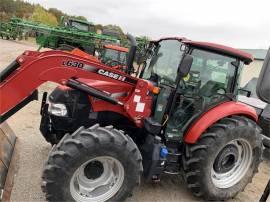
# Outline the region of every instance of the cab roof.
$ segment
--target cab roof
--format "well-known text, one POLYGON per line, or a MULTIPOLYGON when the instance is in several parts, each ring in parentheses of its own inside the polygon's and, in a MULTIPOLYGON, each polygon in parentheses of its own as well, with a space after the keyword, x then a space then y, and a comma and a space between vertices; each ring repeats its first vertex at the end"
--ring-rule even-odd
POLYGON ((158 40, 154 40, 151 42, 158 43, 163 40, 178 40, 188 45, 202 49, 203 49, 215 52, 229 56, 235 57, 241 60, 246 64, 247 64, 251 63, 254 59, 252 55, 251 54, 244 51, 239 50, 231 47, 218 44, 214 43, 197 41, 188 40, 187 38, 183 37, 165 37, 158 40))
POLYGON ((122 47, 121 46, 106 44, 108 45, 104 45, 104 48, 109 49, 115 50, 121 52, 126 52, 127 53, 128 52, 128 48, 122 47))
POLYGON ((188 45, 192 45, 191 46, 203 49, 208 50, 222 54, 230 56, 235 57, 241 60, 246 64, 247 64, 251 63, 254 59, 252 55, 248 53, 231 47, 213 43, 208 42, 204 42, 187 40, 183 40, 182 42, 188 45))
POLYGON ((156 40, 152 40, 149 42, 158 43, 161 41, 166 40, 176 40, 180 41, 187 40, 187 38, 183 37, 164 37, 156 40))

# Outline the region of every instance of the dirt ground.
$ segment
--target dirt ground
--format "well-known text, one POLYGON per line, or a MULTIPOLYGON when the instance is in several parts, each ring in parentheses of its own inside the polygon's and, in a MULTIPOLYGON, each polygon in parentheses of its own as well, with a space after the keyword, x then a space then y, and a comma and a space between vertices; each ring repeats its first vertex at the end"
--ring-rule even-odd
MULTIPOLYGON (((20 159, 19 160, 19 168, 17 172, 11 197, 11 201, 46 201, 40 187, 41 183, 41 176, 43 165, 51 148, 51 147, 42 137, 39 130, 40 117, 39 113, 40 107, 40 101, 36 101, 31 103, 8 120, 8 122, 18 136, 19 142, 20 159)), ((180 176, 164 176, 159 184, 143 184, 135 190, 133 197, 128 199, 129 202, 136 201, 152 201, 159 202, 180 201, 198 201, 198 199, 194 198, 188 190, 180 176)), ((260 165, 259 172, 254 178, 252 183, 247 186, 244 192, 238 194, 232 201, 258 201, 266 184, 270 177, 270 162, 264 162, 260 165)), ((25 50, 34 50, 38 48, 36 46, 27 42, 10 41, 0 40, 0 69, 5 67, 20 54, 25 50)), ((45 84, 39 88, 40 94, 44 91, 49 91, 53 88, 54 84, 45 84)))

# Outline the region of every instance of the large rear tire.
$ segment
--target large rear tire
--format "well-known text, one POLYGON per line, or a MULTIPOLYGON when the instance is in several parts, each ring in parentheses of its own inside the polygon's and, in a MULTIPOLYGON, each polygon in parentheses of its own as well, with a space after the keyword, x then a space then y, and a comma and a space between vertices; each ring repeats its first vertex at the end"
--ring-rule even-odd
POLYGON ((140 176, 142 172, 142 157, 137 147, 131 138, 120 131, 110 127, 100 127, 96 125, 88 129, 82 127, 71 135, 65 135, 61 141, 53 148, 45 165, 43 176, 43 185, 42 187, 48 201, 83 201, 85 202, 122 201, 132 194, 133 187, 140 182, 140 176))
POLYGON ((260 135, 260 130, 257 126, 256 123, 245 117, 237 116, 223 119, 208 129, 200 138, 196 144, 192 145, 186 145, 185 154, 183 159, 185 179, 189 188, 195 196, 204 198, 206 200, 226 200, 232 198, 241 191, 243 191, 246 186, 252 179, 254 175, 258 170, 258 166, 261 160, 262 148, 262 141, 260 135))

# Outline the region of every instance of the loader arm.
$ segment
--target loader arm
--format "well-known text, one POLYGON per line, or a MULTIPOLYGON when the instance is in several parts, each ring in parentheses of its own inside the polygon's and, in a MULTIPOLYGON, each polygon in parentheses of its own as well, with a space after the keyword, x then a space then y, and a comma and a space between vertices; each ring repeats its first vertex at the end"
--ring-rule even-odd
MULTIPOLYGON (((21 55, 9 66, 0 74, 0 93, 1 97, 0 110, 0 121, 2 122, 8 118, 36 97, 35 92, 38 87, 45 82, 49 81, 68 86, 75 89, 83 91, 89 95, 111 103, 121 105, 128 115, 133 118, 140 117, 146 117, 150 115, 151 111, 151 98, 147 95, 152 86, 151 84, 144 80, 132 77, 118 70, 113 69, 106 66, 86 59, 81 57, 60 51, 48 51, 44 52, 26 51, 21 55), (128 97, 125 102, 121 102, 110 96, 109 92, 103 92, 77 80, 79 78, 113 82, 119 85, 124 85, 129 87, 128 97), (139 110, 136 107, 134 96, 140 96, 141 98, 140 102, 145 104, 144 108, 139 110)), ((141 125, 143 122, 139 122, 135 125, 141 125)))

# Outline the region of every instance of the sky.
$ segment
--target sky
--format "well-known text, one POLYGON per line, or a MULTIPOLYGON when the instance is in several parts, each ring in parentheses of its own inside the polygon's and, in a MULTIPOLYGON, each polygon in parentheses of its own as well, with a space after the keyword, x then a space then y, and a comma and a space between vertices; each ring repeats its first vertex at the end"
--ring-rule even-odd
POLYGON ((183 36, 192 40, 205 41, 224 44, 237 48, 268 48, 270 45, 270 0, 174 0, 27 0, 28 2, 40 4, 46 8, 56 8, 71 15, 81 15, 85 17, 96 24, 113 24, 121 26, 124 32, 128 32, 137 36, 144 35, 149 36, 153 39, 168 36, 183 36))

